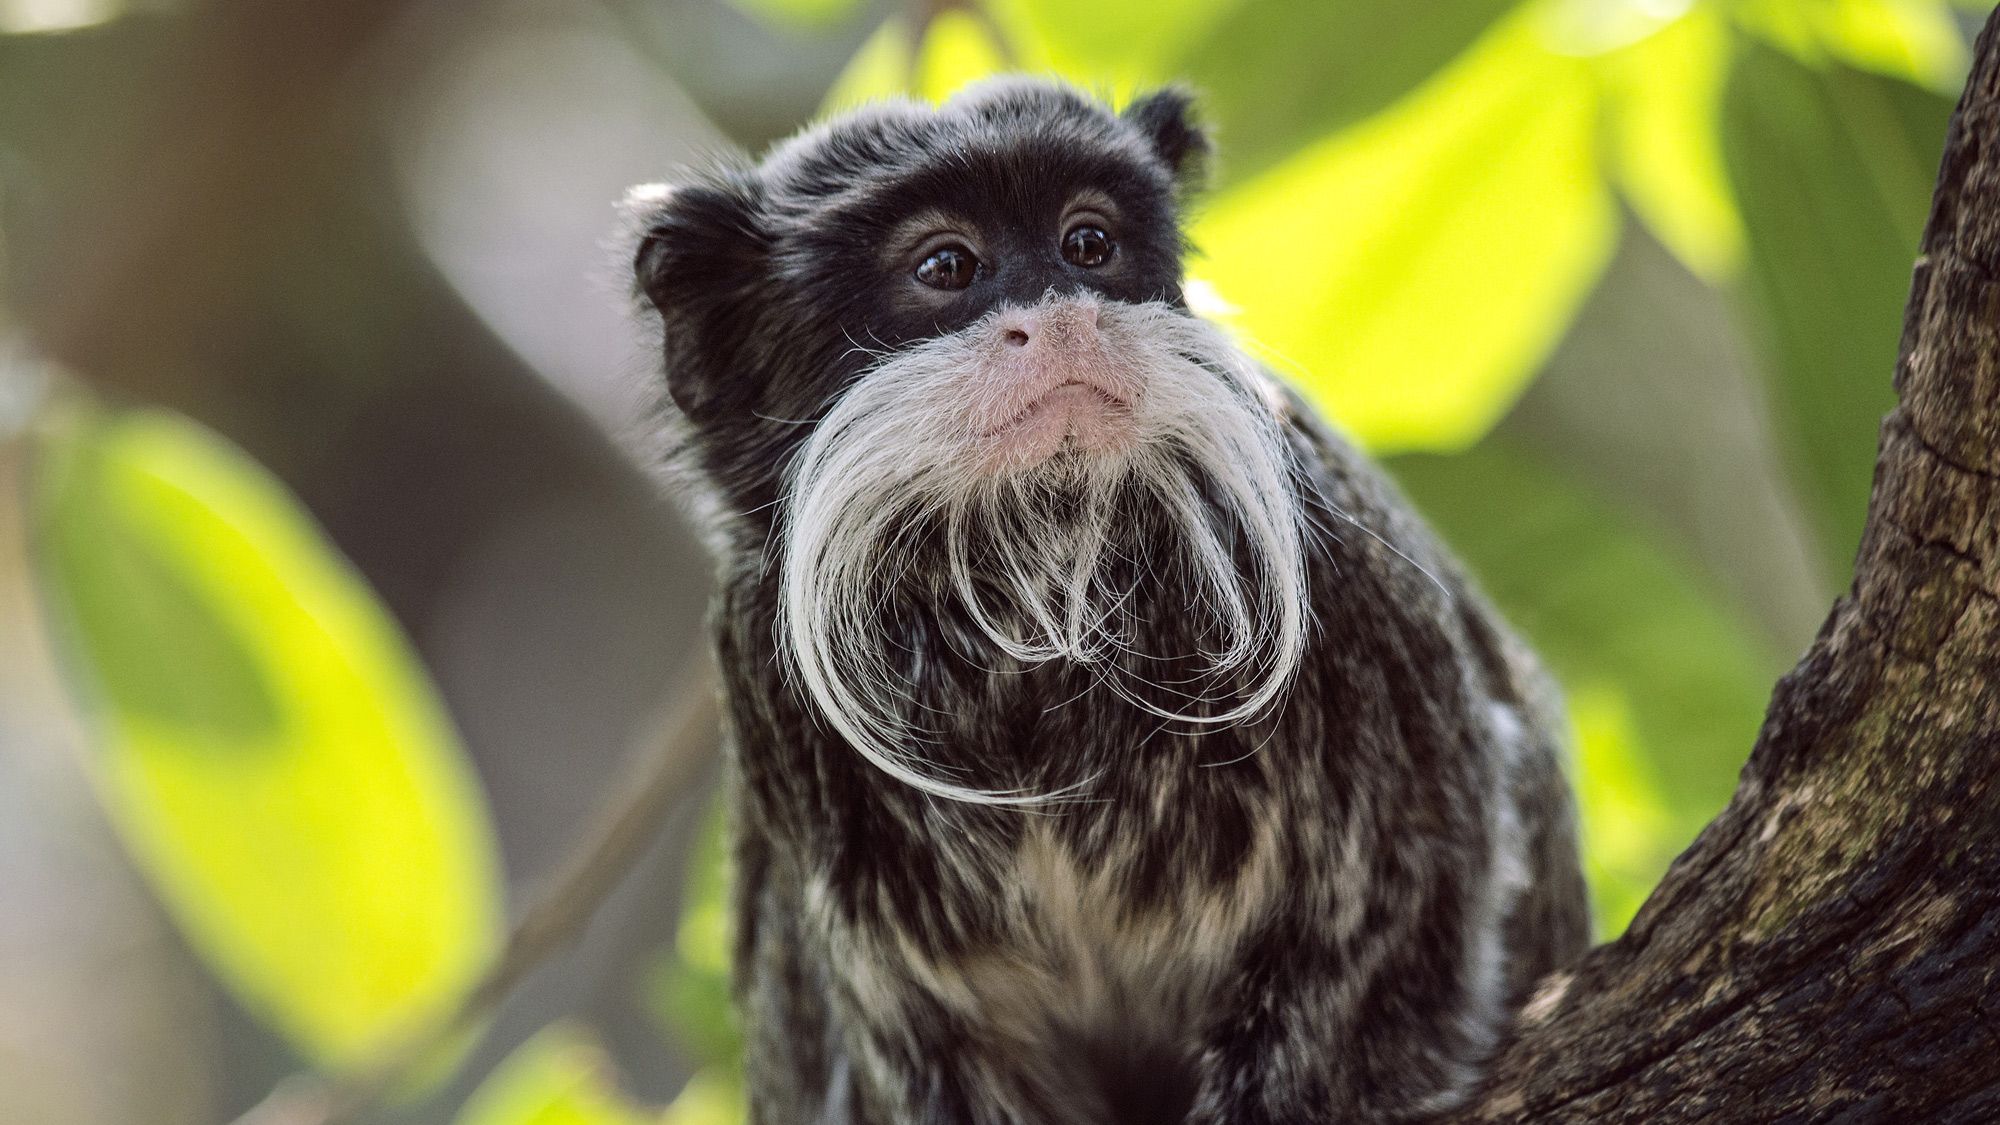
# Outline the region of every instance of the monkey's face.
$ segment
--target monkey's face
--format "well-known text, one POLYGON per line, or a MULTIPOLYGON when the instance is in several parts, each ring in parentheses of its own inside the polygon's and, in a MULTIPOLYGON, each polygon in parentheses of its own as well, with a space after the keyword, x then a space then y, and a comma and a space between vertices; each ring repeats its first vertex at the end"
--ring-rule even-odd
POLYGON ((637 261, 641 285, 662 315, 666 379, 708 483, 736 521, 777 518, 776 535, 744 535, 778 553, 784 638, 800 680, 831 724, 882 767, 939 794, 976 795, 925 776, 906 749, 918 732, 892 660, 911 646, 886 604, 953 621, 990 650, 970 657, 1099 664, 1106 683, 1153 713, 1196 722, 1236 721, 1269 704, 1296 665, 1304 600, 1291 458, 1260 370, 1183 304, 1176 196, 1206 149, 1175 92, 1144 97, 1119 115, 1060 85, 1018 81, 984 86, 936 110, 901 104, 866 109, 781 145, 761 166, 667 192, 650 208, 637 261), (1216 688, 1178 691, 1183 707, 1124 690, 1120 657, 1136 657, 1137 615, 1163 609, 1187 622, 1184 641, 1216 688), (1142 569, 1182 582, 1180 605, 1141 605, 1131 586, 1142 569))
POLYGON ((778 148, 756 169, 717 174, 646 200, 637 266, 640 284, 662 315, 666 379, 675 404, 713 446, 755 450, 759 458, 733 463, 719 483, 733 491, 776 481, 782 456, 804 436, 796 422, 819 419, 864 370, 924 342, 969 333, 981 342, 960 406, 969 436, 995 448, 994 468, 1043 460, 1062 447, 1113 450, 1130 444, 1140 391, 1095 314, 1105 304, 1182 304, 1177 192, 1194 174, 1207 146, 1187 120, 1185 97, 1168 91, 1141 99, 1119 115, 1059 84, 1015 80, 983 85, 936 110, 904 102, 873 106, 801 135, 778 148))

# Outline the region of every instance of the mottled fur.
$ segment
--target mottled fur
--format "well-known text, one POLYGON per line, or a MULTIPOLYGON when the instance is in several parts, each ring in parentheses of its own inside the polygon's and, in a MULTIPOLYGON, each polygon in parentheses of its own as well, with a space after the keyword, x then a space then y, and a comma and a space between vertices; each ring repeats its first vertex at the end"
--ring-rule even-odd
MULTIPOLYGON (((996 645, 995 629, 1035 631, 1035 613, 971 607, 951 575, 952 532, 915 507, 889 543, 876 609, 890 716, 891 754, 971 793, 1059 796, 1021 807, 939 797, 863 756, 800 677, 796 639, 780 627, 799 450, 849 390, 898 356, 1064 294, 1183 316, 1177 212, 1206 146, 1177 93, 1153 94, 1119 114, 1055 84, 1014 81, 981 87, 938 110, 897 103, 857 113, 788 141, 757 167, 713 172, 639 206, 638 276, 663 325, 665 459, 719 555, 721 590, 713 622, 733 747, 739 983, 757 1122, 1290 1122, 1403 1120, 1461 1098, 1528 983, 1584 946, 1583 896, 1547 684, 1390 485, 1266 374, 1249 373, 1288 463, 1281 485, 1298 520, 1306 629, 1273 701, 1244 708, 1261 683, 1255 663, 1216 665, 1219 625, 1185 577, 1186 522, 1134 490, 1106 489, 1117 537, 1094 581, 1125 594, 1104 611, 1120 643, 1086 657, 996 645), (950 301, 912 290, 896 232, 929 212, 978 226, 1000 268, 950 301), (1050 252, 1057 216, 1079 192, 1106 200, 1120 226, 1116 268, 1081 273, 1050 252)), ((1268 547, 1214 510, 1242 576, 1269 573, 1268 547)), ((1212 461, 1182 450, 1187 482, 1206 504, 1221 504, 1212 461)), ((1222 382, 1239 359, 1225 343, 1187 348, 1187 359, 1222 382)))

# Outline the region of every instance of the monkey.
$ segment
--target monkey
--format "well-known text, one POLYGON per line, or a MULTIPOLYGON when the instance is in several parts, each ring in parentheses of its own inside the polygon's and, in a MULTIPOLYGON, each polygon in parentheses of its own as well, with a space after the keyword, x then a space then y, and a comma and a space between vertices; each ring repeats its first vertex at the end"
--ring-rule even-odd
MULTIPOLYGON (((736 983, 751 1119, 760 1123, 1284 1123, 1407 1121, 1463 1103, 1532 983, 1585 948, 1587 918, 1555 689, 1389 480, 1287 384, 1188 304, 1184 218, 1211 151, 1188 90, 1168 86, 1114 107, 1056 80, 1013 77, 979 82, 940 105, 886 100, 805 129, 754 162, 724 160, 632 197, 636 307, 659 337, 658 461, 716 556, 711 628, 727 727, 736 983)), ((1272 269, 1311 269, 1271 230, 1272 269)))

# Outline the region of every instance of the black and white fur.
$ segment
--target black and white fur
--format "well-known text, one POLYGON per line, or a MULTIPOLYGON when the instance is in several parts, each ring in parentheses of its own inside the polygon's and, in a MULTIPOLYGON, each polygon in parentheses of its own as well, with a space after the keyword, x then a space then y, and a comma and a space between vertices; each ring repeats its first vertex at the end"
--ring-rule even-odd
MULTIPOLYGON (((1179 207, 1207 147, 1176 91, 1145 96, 1120 113, 1056 84, 1012 80, 980 86, 938 109, 887 103, 804 132, 756 166, 717 170, 638 200, 637 282, 659 316, 667 390, 664 461, 719 557, 721 588, 713 619, 733 748, 738 978, 756 1122, 1326 1122, 1409 1120, 1461 1100, 1527 986, 1585 946, 1584 898, 1548 685, 1391 485, 1182 298, 1179 207), (1008 316, 1045 315, 1132 389, 1129 447, 997 465, 969 417, 1008 316), (976 232, 989 267, 964 291, 942 296, 912 283, 909 232, 940 223, 976 232), (1052 251, 1064 212, 1082 199, 1116 226, 1112 262, 1082 270, 1052 251)), ((1284 231, 1272 231, 1273 268, 1294 269, 1284 231)))

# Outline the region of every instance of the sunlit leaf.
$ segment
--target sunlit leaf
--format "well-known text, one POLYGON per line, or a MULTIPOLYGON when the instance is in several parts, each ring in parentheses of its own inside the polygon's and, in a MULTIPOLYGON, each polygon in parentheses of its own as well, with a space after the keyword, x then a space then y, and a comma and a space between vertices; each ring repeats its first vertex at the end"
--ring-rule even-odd
POLYGON ((195 947, 248 1006, 325 1067, 346 1066, 447 1009, 494 951, 500 923, 493 843, 480 794, 451 728, 408 644, 365 588, 276 481, 221 439, 173 415, 79 416, 53 431, 40 453, 36 497, 42 579, 52 619, 97 734, 96 776, 111 819, 195 947))
POLYGON ((659 1118, 632 1105, 618 1092, 610 1063, 595 1039, 578 1027, 558 1023, 544 1029, 520 1047, 484 1081, 455 1119, 455 1125, 648 1125, 659 1118))
POLYGON ((671 1104, 659 1121, 659 1125, 741 1125, 749 1117, 740 1073, 729 1068, 711 1067, 698 1072, 671 1104))
POLYGON ((811 30, 830 26, 854 14, 860 7, 860 0, 727 0, 731 5, 772 26, 797 30, 811 30))
POLYGON ((742 1044, 731 1003, 731 925, 729 916, 726 814, 722 801, 712 810, 688 864, 685 897, 676 943, 652 974, 651 992, 655 1010, 662 1015, 677 1043, 690 1049, 703 1065, 670 1107, 661 1125, 739 1125, 746 1117, 742 1080, 742 1044))
POLYGON ((987 6, 1016 48, 1019 64, 1027 70, 1056 72, 1103 93, 1122 98, 1138 86, 1183 76, 1175 61, 1202 42, 1223 23, 1239 19, 1246 0, 1105 0, 1088 5, 1088 18, 1079 18, 1080 8, 1068 0, 995 0, 987 6))
POLYGON ((822 101, 821 113, 829 113, 892 97, 908 95, 939 103, 970 83, 1008 69, 1006 54, 990 26, 963 11, 955 9, 942 12, 928 24, 921 46, 913 44, 910 25, 899 18, 888 18, 854 55, 822 101))
POLYGON ((1956 96, 1967 72, 1970 58, 1968 47, 1948 3, 1943 0, 1835 0, 1822 35, 1834 57, 1857 68, 1908 79, 1943 94, 1956 96))
POLYGON ((732 1067, 740 1065, 742 1046, 735 1024, 731 1002, 727 851, 723 808, 717 804, 689 861, 684 885, 686 889, 676 943, 655 968, 649 984, 654 1005, 678 1042, 691 1050, 702 1063, 713 1066, 732 1067))
POLYGON ((863 44, 849 61, 822 100, 820 113, 827 114, 850 109, 872 102, 906 94, 910 88, 914 72, 915 49, 908 23, 893 17, 884 22, 863 44))
MULTIPOLYGON (((1548 663, 1571 697, 1574 722, 1585 739, 1584 762, 1601 761, 1612 774, 1582 780, 1586 819, 1616 816, 1620 806, 1650 805, 1654 784, 1666 821, 1644 821, 1604 859, 1625 889, 1650 888, 1666 864, 1723 805, 1755 737, 1770 689, 1783 664, 1685 563, 1614 505, 1494 439, 1456 457, 1417 456, 1394 459, 1391 469, 1493 599, 1548 663), (1637 830, 1649 824, 1664 833, 1648 841, 1637 830)), ((1623 923, 1618 911, 1632 898, 1615 894, 1599 914, 1605 924, 1623 923)))
MULTIPOLYGON (((1184 77, 1201 93, 1203 110, 1214 119, 1224 145, 1219 171, 1228 182, 1254 174, 1336 129, 1361 121, 1403 98, 1479 39, 1517 0, 1331 0, 1242 0, 1193 28, 1199 33, 1175 66, 1166 68, 1162 76, 1184 77)), ((1565 97, 1565 85, 1559 81, 1550 98, 1565 97)), ((1183 6, 1169 5, 1170 14, 1179 18, 1183 6)))
POLYGON ((929 25, 917 54, 914 75, 914 93, 931 102, 942 102, 967 85, 1007 69, 1006 55, 989 26, 962 9, 948 9, 934 18, 929 25))
POLYGON ((1581 848, 1600 938, 1609 938, 1623 931, 1686 839, 1676 827, 1639 737, 1625 692, 1609 680, 1586 680, 1569 688, 1568 700, 1576 741, 1572 778, 1580 810, 1581 848))
POLYGON ((1720 141, 1722 99, 1731 57, 1730 30, 1712 7, 1698 7, 1628 47, 1609 52, 1597 61, 1607 88, 1611 123, 1611 154, 1621 190, 1656 235, 1694 271, 1712 280, 1731 273, 1742 257, 1742 224, 1723 164, 1720 141))
POLYGON ((1948 0, 1727 0, 1739 24, 1804 63, 1815 66, 1833 62, 1916 83, 1950 96, 1956 94, 1968 67, 1969 52, 1948 0))
POLYGON ((1749 234, 1745 292, 1756 315, 1752 324, 1773 370, 1777 417, 1833 572, 1843 576, 1851 564, 1871 483, 1878 423, 1894 402, 1891 382, 1912 265, 1928 207, 1950 105, 1945 99, 1900 82, 1835 67, 1815 70, 1769 48, 1751 47, 1739 61, 1726 98, 1725 155, 1749 234))
POLYGON ((1242 313, 1232 323, 1287 370, 1348 430, 1376 450, 1462 448, 1484 433, 1526 385, 1599 275, 1614 243, 1615 214, 1597 167, 1597 88, 1584 62, 1545 51, 1529 22, 1515 19, 1398 106, 1217 197, 1193 234, 1205 257, 1194 271, 1242 313))

